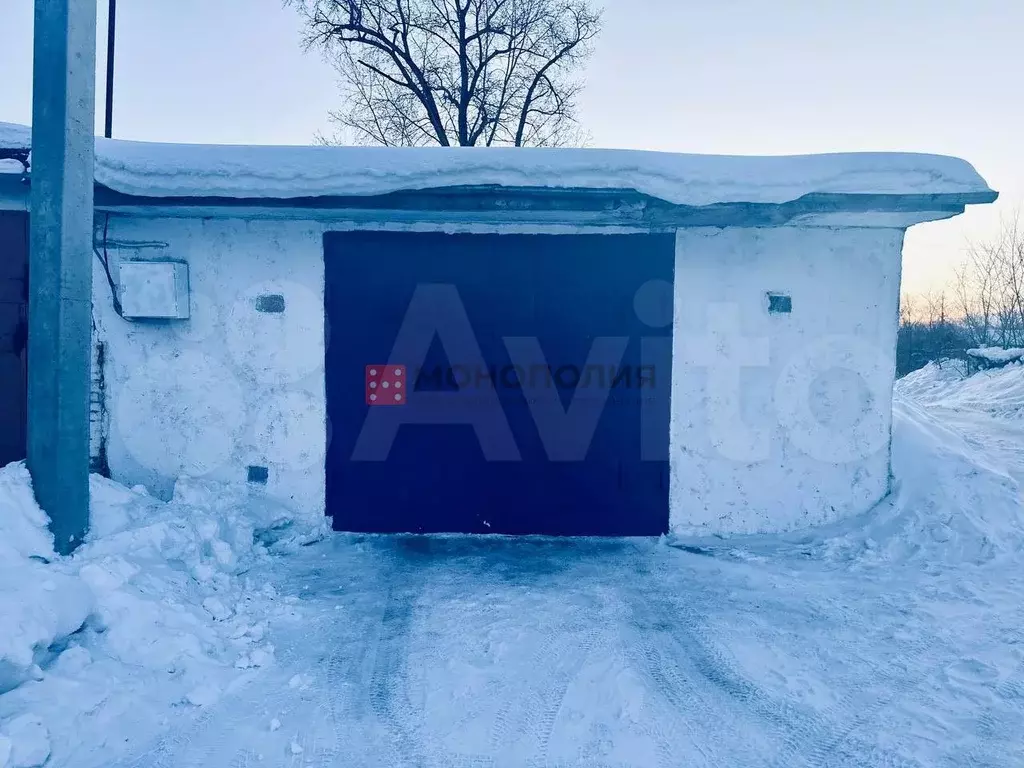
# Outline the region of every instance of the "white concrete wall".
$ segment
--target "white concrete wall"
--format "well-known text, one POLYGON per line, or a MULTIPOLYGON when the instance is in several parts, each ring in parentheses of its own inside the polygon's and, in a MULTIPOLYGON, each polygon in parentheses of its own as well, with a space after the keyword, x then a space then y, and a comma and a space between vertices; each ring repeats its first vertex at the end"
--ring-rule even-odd
POLYGON ((901 229, 815 228, 786 227, 766 229, 688 229, 677 235, 671 446, 671 527, 678 532, 695 534, 779 531, 818 524, 864 511, 888 492, 892 385, 894 376, 902 239, 901 229), (768 314, 767 292, 787 293, 792 299, 792 314, 768 314))
POLYGON ((248 465, 268 466, 266 493, 312 515, 323 515, 325 438, 323 266, 321 225, 301 222, 110 217, 108 249, 115 277, 121 259, 170 258, 188 261, 191 287, 191 319, 187 321, 124 321, 113 312, 106 278, 99 266, 94 273, 95 302, 102 336, 107 342, 106 384, 109 416, 108 459, 112 477, 129 485, 141 483, 157 494, 169 498, 175 478, 185 473, 230 482, 246 482, 248 465), (264 294, 283 294, 287 306, 281 315, 257 312, 254 297, 264 294))

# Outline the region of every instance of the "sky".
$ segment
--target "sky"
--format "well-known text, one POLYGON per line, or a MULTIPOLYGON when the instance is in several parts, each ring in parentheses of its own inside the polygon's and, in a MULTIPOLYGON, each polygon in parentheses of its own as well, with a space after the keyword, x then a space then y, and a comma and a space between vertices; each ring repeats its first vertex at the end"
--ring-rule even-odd
MULTIPOLYGON (((1018 39, 1024 26, 1024 3, 1014 0, 605 0, 604 28, 586 71, 587 86, 580 103, 580 117, 595 146, 722 154, 800 154, 835 151, 913 151, 957 155, 970 161, 1002 196, 996 205, 972 207, 963 217, 912 227, 905 243, 904 290, 913 294, 939 290, 948 283, 969 242, 991 239, 1024 201, 1024 48, 1018 39)), ((122 0, 118 3, 114 130, 115 138, 175 142, 303 144, 330 130, 327 113, 339 106, 335 74, 316 52, 303 52, 299 14, 280 0, 122 0)), ((3 0, 0 58, 0 121, 28 123, 31 118, 32 0, 3 0)), ((101 127, 107 1, 99 0, 97 127, 101 127)))

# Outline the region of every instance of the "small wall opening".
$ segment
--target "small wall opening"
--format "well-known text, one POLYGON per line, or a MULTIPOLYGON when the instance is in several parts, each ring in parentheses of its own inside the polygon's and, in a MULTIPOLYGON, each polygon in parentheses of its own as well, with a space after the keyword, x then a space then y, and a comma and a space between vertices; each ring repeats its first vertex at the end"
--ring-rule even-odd
POLYGON ((792 300, 791 295, 775 293, 768 293, 768 309, 770 314, 788 314, 792 312, 792 300))
POLYGON ((257 311, 267 313, 283 313, 285 310, 285 300, 283 295, 279 294, 267 294, 256 297, 256 307, 257 311))

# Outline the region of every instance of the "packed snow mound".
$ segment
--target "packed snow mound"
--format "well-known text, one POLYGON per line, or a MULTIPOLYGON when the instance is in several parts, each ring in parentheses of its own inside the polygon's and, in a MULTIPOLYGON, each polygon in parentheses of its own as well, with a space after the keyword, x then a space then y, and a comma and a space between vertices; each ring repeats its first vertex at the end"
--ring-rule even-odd
MULTIPOLYGON (((165 503, 96 475, 90 479, 92 527, 85 543, 69 558, 55 554, 46 516, 36 504, 28 470, 19 462, 0 468, 0 664, 0 752, 8 745, 14 755, 39 756, 48 724, 35 727, 31 707, 20 710, 17 701, 36 702, 63 695, 64 687, 85 675, 115 686, 127 669, 135 684, 144 684, 146 671, 175 699, 198 707, 215 700, 223 686, 216 680, 272 663, 274 650, 263 641, 267 617, 283 607, 272 585, 250 583, 244 574, 261 559, 321 539, 327 528, 297 521, 288 510, 244 488, 187 478, 179 479, 172 501, 165 503)), ((86 711, 97 704, 85 701, 86 711)))
POLYGON ((3 554, 2 561, 6 562, 16 557, 35 559, 46 562, 54 558, 53 538, 48 529, 49 519, 36 503, 29 472, 23 463, 14 463, 0 469, 0 509, 4 510, 0 517, 0 550, 3 554))
POLYGON ((826 540, 825 547, 835 555, 854 554, 861 560, 896 562, 924 560, 937 564, 979 564, 1020 553, 1024 547, 1024 512, 1019 484, 1000 467, 988 465, 958 431, 945 425, 942 418, 912 400, 902 399, 895 401, 892 450, 893 494, 860 520, 864 528, 826 540))
POLYGON ((93 555, 110 552, 130 551, 162 561, 176 562, 189 567, 197 579, 205 580, 220 572, 231 574, 245 570, 253 559, 269 551, 281 552, 322 539, 327 529, 325 520, 317 525, 298 519, 288 508, 243 486, 183 477, 176 482, 172 499, 167 504, 149 497, 141 488, 132 490, 99 476, 93 476, 91 486, 93 504, 90 534, 82 551, 93 555))
POLYGON ((1019 363, 1011 363, 1001 368, 986 370, 967 376, 962 362, 948 360, 931 363, 907 375, 896 382, 895 389, 897 396, 913 400, 928 406, 980 412, 997 418, 1015 420, 1024 419, 1024 366, 1019 363))
POLYGON ((82 581, 62 570, 48 565, 57 559, 48 525, 48 519, 35 502, 29 474, 23 464, 17 463, 0 469, 0 618, 0 695, 39 674, 37 663, 52 645, 79 630, 92 612, 94 605, 93 597, 82 581))
MULTIPOLYGON (((250 146, 163 144, 97 138, 95 181, 117 192, 140 196, 266 198, 379 195, 393 192, 462 186, 632 190, 679 205, 702 206, 720 203, 785 203, 811 194, 878 195, 965 195, 973 202, 989 202, 996 196, 969 162, 939 155, 904 153, 860 153, 762 157, 695 155, 611 149, 425 148, 250 146)), ((24 128, 0 124, 0 147, 6 132, 16 144, 24 138, 24 128)))

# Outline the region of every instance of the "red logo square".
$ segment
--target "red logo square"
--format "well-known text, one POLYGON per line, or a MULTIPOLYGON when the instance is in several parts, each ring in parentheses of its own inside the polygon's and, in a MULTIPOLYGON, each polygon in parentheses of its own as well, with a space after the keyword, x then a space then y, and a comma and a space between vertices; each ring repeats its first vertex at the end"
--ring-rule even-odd
POLYGON ((371 406, 400 405, 406 404, 408 389, 406 367, 402 365, 377 365, 366 365, 365 390, 366 404, 371 406))

